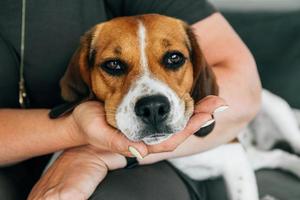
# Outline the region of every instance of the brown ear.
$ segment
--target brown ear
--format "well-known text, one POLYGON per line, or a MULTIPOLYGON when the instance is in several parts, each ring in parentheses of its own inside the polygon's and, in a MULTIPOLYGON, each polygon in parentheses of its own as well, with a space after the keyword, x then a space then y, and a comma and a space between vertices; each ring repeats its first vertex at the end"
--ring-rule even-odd
POLYGON ((192 91, 191 93, 192 99, 196 102, 209 95, 218 95, 218 84, 217 86, 216 78, 212 70, 212 68, 208 65, 202 52, 198 44, 196 37, 192 31, 191 27, 186 26, 186 32, 189 40, 190 46, 190 56, 193 66, 193 78, 194 78, 192 91))
POLYGON ((63 99, 69 102, 74 102, 89 96, 90 94, 89 86, 90 84, 90 75, 89 70, 93 65, 95 53, 94 50, 91 50, 91 44, 93 37, 94 30, 93 29, 90 31, 85 33, 82 37, 80 41, 80 45, 72 57, 66 71, 64 75, 60 81, 61 93, 63 99))

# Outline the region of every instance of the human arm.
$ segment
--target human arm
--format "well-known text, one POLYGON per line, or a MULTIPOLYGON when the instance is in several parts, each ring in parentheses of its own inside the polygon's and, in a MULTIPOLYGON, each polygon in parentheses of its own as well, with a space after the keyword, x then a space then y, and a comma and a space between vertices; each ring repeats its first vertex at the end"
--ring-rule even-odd
POLYGON ((69 118, 63 118, 56 120, 50 120, 48 116, 49 109, 30 109, 26 110, 16 109, 0 109, 0 165, 9 164, 13 163, 32 157, 45 154, 66 148, 83 144, 84 142, 77 138, 72 137, 70 130, 67 126, 71 125, 69 118))
POLYGON ((131 154, 128 150, 128 146, 133 146, 144 154, 147 153, 146 146, 142 143, 131 142, 123 135, 106 123, 103 106, 98 102, 89 102, 83 103, 76 107, 72 114, 53 120, 48 117, 49 109, 28 109, 24 110, 20 109, 0 109, 0 166, 15 163, 35 156, 42 155, 69 148, 86 144, 91 144, 101 149, 119 153, 125 155, 130 156, 131 154))

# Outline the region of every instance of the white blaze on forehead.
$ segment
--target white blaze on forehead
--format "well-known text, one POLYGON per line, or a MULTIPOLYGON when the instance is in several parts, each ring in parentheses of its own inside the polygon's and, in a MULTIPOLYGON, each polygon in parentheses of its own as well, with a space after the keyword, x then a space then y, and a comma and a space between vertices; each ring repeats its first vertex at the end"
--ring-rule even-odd
POLYGON ((149 75, 148 58, 147 60, 146 51, 146 30, 142 22, 140 21, 139 20, 138 27, 138 36, 140 52, 140 63, 143 73, 149 75))
MULTIPOLYGON (((148 139, 142 138, 143 134, 142 132, 145 126, 145 124, 136 116, 134 108, 137 101, 141 98, 147 96, 160 94, 166 96, 170 104, 170 113, 166 121, 171 129, 175 132, 182 130, 185 126, 190 116, 185 113, 185 103, 167 84, 160 80, 155 77, 155 74, 151 73, 149 68, 148 61, 146 53, 147 39, 147 34, 146 29, 142 22, 139 20, 137 33, 140 53, 140 63, 141 73, 138 79, 133 82, 127 94, 125 95, 117 109, 116 116, 117 127, 131 140, 139 140, 143 139, 148 144, 153 143, 148 139)), ((166 137, 159 139, 153 142, 160 142, 167 138, 166 137)))
POLYGON ((94 32, 92 33, 92 37, 90 47, 91 47, 90 50, 90 54, 91 52, 95 47, 96 44, 95 44, 98 39, 102 26, 103 25, 96 25, 94 32))

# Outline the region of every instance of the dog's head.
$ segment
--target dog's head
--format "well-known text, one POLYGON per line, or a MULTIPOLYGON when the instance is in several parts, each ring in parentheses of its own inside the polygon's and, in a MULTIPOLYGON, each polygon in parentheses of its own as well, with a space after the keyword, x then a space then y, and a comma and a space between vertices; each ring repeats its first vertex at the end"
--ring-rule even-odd
POLYGON ((174 133, 181 131, 186 125, 193 112, 195 102, 208 95, 217 94, 218 90, 214 74, 208 65, 197 43, 196 38, 189 26, 180 20, 160 15, 153 14, 131 17, 121 17, 95 26, 82 37, 80 45, 75 53, 61 82, 62 96, 66 101, 75 101, 83 97, 88 96, 91 91, 97 99, 104 102, 107 122, 123 132, 131 141, 143 141, 148 144, 158 143, 166 139, 174 133))

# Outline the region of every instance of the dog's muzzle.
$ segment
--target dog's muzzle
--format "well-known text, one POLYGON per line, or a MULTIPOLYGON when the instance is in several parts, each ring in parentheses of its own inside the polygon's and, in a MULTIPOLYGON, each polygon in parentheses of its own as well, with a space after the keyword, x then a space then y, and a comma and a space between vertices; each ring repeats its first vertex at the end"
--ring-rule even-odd
POLYGON ((190 112, 187 112, 185 102, 184 100, 178 97, 177 93, 170 88, 167 84, 152 77, 145 76, 133 83, 133 84, 121 102, 117 109, 116 116, 117 128, 129 139, 133 141, 142 141, 149 145, 157 144, 167 139, 174 134, 182 130, 185 126, 190 116, 190 112))
POLYGON ((143 97, 136 102, 134 109, 136 116, 144 123, 145 127, 143 131, 143 135, 144 139, 142 140, 150 140, 148 141, 155 140, 160 141, 160 140, 168 138, 170 135, 170 127, 168 127, 167 122, 168 117, 170 112, 170 103, 166 96, 160 95, 153 95, 149 96, 143 97))

